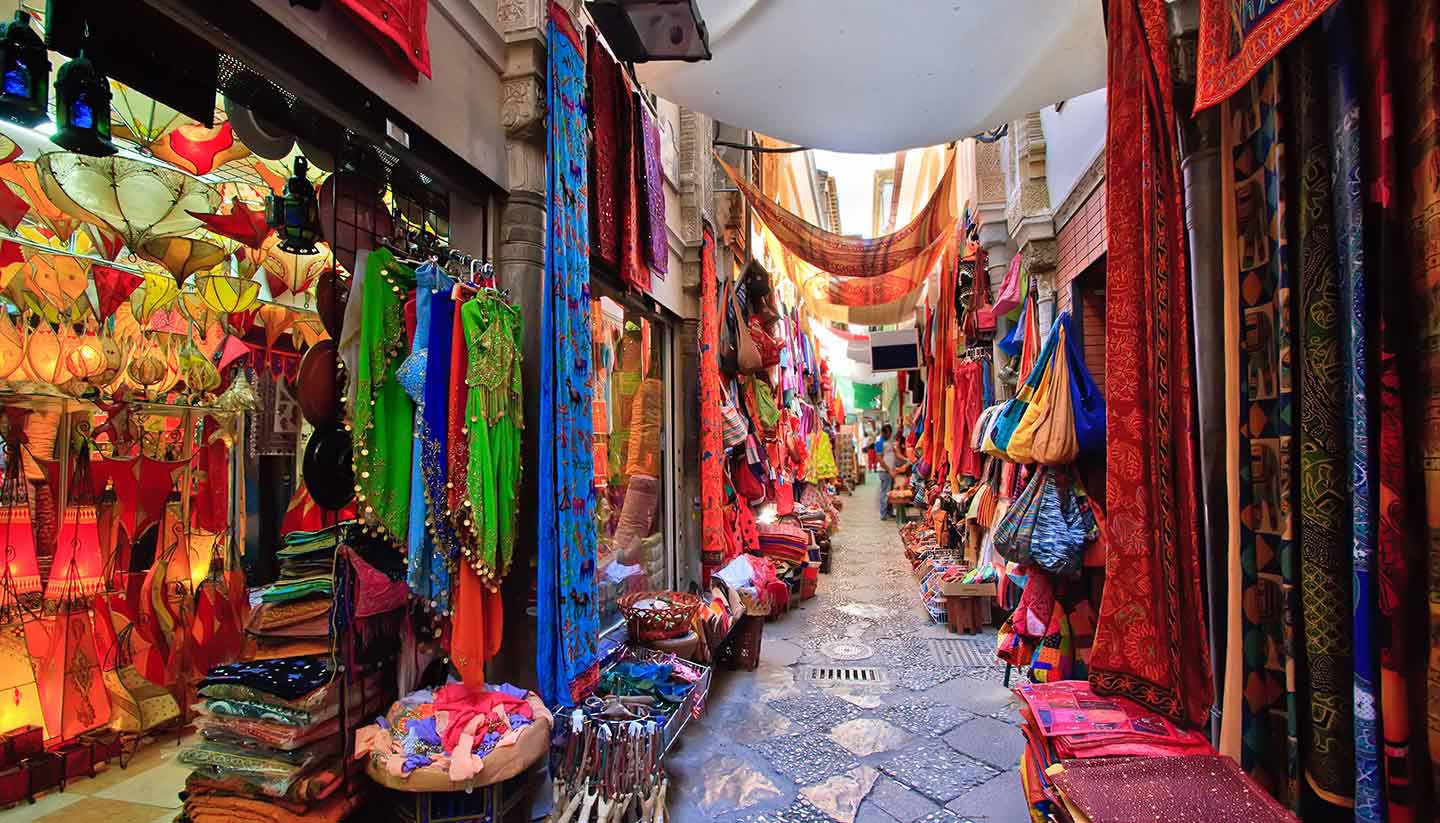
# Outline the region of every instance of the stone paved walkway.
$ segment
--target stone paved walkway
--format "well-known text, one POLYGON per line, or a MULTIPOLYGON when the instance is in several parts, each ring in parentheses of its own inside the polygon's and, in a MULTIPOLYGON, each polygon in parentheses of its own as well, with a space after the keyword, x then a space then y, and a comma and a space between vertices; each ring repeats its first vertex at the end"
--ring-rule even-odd
POLYGON ((706 714, 690 726, 670 758, 672 819, 678 823, 892 823, 982 821, 1021 823, 1028 821, 1017 769, 1023 744, 1011 695, 1002 685, 1004 667, 993 663, 994 631, 975 637, 953 635, 928 620, 904 557, 895 524, 879 520, 874 478, 844 500, 840 531, 833 538, 833 571, 821 577, 818 596, 765 627, 761 664, 755 672, 716 672, 706 714), (860 669, 855 680, 835 680, 836 669, 860 669))

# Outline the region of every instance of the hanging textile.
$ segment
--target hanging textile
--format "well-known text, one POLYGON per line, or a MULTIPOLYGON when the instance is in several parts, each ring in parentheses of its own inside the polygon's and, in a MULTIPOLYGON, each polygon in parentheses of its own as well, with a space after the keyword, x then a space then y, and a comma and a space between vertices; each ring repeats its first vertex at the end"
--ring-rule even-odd
POLYGON ((895 270, 862 277, 835 277, 821 271, 805 282, 806 293, 816 300, 838 306, 868 306, 893 302, 920 288, 940 261, 941 257, 954 240, 953 233, 940 235, 916 257, 895 270))
POLYGON ((640 216, 644 223, 643 231, 645 258, 654 276, 662 278, 668 270, 669 247, 665 221, 666 207, 661 151, 661 135, 657 120, 642 101, 638 107, 640 140, 635 144, 642 160, 637 164, 637 176, 641 185, 641 202, 640 216))
POLYGON ((1196 82, 1196 112, 1225 100, 1244 86, 1256 73, 1333 4, 1336 0, 1269 0, 1257 3, 1235 3, 1230 0, 1201 0, 1198 40, 1198 62, 1196 82))
POLYGON ((1353 804, 1354 765, 1351 656, 1348 467, 1341 426, 1344 409, 1344 383, 1338 367, 1342 356, 1338 277, 1334 246, 1330 139, 1324 95, 1326 69, 1323 33, 1316 28, 1300 36, 1285 63, 1295 138, 1292 168, 1297 169, 1298 234, 1295 238, 1298 292, 1299 376, 1299 486, 1301 607, 1307 675, 1301 679, 1304 727, 1300 763, 1308 788, 1318 802, 1316 814, 1345 815, 1353 804))
POLYGON ((357 375, 357 397, 353 411, 355 441, 353 455, 355 477, 359 490, 357 495, 365 520, 389 540, 403 547, 408 531, 410 466, 414 405, 396 378, 405 332, 402 307, 407 292, 415 286, 415 272, 397 261, 388 250, 380 249, 369 253, 362 302, 362 317, 357 375))
POLYGON ((892 234, 875 238, 854 238, 826 231, 783 208, 721 159, 720 165, 735 183, 750 206, 783 247, 804 261, 832 275, 844 277, 870 277, 894 271, 925 253, 937 239, 953 234, 959 217, 955 209, 954 150, 947 150, 945 171, 926 204, 907 225, 892 234))
POLYGON ((622 281, 639 291, 647 294, 651 287, 651 274, 645 259, 648 240, 642 230, 648 219, 648 206, 641 193, 640 180, 644 172, 640 146, 641 134, 641 110, 644 106, 637 93, 631 89, 628 81, 622 74, 617 90, 617 135, 620 141, 618 167, 619 274, 622 281))
POLYGON ((1367 114, 1362 125, 1365 147, 1366 238, 1365 261, 1377 291, 1378 327, 1378 440, 1376 450, 1376 530, 1375 561, 1380 708, 1385 817, 1389 823, 1413 823, 1417 805, 1416 792, 1422 789, 1412 747, 1410 676, 1413 653, 1412 626, 1419 589, 1407 476, 1407 457, 1403 400, 1414 388, 1416 369, 1401 366, 1414 348, 1405 338, 1402 260, 1399 250, 1394 94, 1390 46, 1395 30, 1388 0, 1365 0, 1366 49, 1363 63, 1368 76, 1367 114))
POLYGON ((538 475, 537 670, 541 693, 549 704, 577 701, 587 695, 597 680, 598 605, 595 576, 596 538, 592 443, 591 328, 589 316, 588 216, 586 198, 586 124, 583 104, 584 68, 579 38, 567 13, 552 3, 549 10, 547 90, 547 209, 546 276, 541 309, 542 348, 538 475))
POLYGON ((589 155, 589 221, 591 254, 612 270, 619 270, 618 199, 619 186, 617 179, 619 147, 617 124, 617 96, 624 85, 619 66, 599 38, 595 28, 587 28, 587 99, 591 117, 592 136, 589 155))
POLYGON ((1337 259, 1340 274, 1341 316, 1348 344, 1342 362, 1345 375, 1352 492, 1352 552, 1354 667, 1355 819, 1366 823, 1384 820, 1376 690, 1378 657, 1375 642, 1374 518, 1377 506, 1370 479, 1376 475, 1371 443, 1369 346, 1364 245, 1362 145, 1356 21, 1352 13, 1352 3, 1344 2, 1325 14, 1323 21, 1329 47, 1330 120, 1334 138, 1335 180, 1347 183, 1334 186, 1337 259))
MULTIPOLYGON (((1406 0, 1400 28, 1404 56, 1399 73, 1402 106, 1401 119, 1410 126, 1400 133, 1404 140, 1400 187, 1405 199, 1406 248, 1416 329, 1420 340, 1415 344, 1425 359, 1415 372, 1424 382, 1414 393, 1423 399, 1419 420, 1440 420, 1440 385, 1436 385, 1435 359, 1440 351, 1440 308, 1431 297, 1440 290, 1440 260, 1433 251, 1440 247, 1440 84, 1434 71, 1412 71, 1410 67, 1440 65, 1440 3, 1435 0, 1406 0)), ((1423 701, 1426 707, 1431 776, 1430 785, 1440 792, 1440 428, 1427 424, 1421 428, 1426 509, 1426 552, 1429 626, 1427 693, 1423 701)))
POLYGON ((700 374, 700 551, 703 556, 717 562, 724 552, 724 444, 720 435, 720 285, 716 280, 716 238, 707 223, 700 249, 700 374))
POLYGON ((1106 363, 1134 378, 1110 383, 1107 405, 1107 489, 1134 491, 1110 496, 1107 579, 1127 583, 1106 587, 1097 626, 1089 679, 1096 691, 1123 694, 1174 719, 1199 727, 1207 721, 1213 694, 1204 621, 1200 588, 1199 541, 1191 434, 1192 399, 1185 244, 1163 0, 1114 0, 1109 6, 1108 140, 1133 150, 1107 153, 1108 246, 1106 363))
POLYGON ((1240 585, 1229 589, 1230 621, 1240 625, 1241 672, 1231 672, 1226 684, 1243 683, 1243 689, 1225 689, 1224 717, 1240 720, 1240 759, 1242 767, 1262 787, 1293 808, 1297 792, 1291 771, 1297 739, 1293 642, 1295 574, 1293 506, 1289 478, 1293 477, 1293 408, 1291 272, 1283 204, 1286 194, 1285 146, 1281 139, 1279 75, 1275 65, 1267 65, 1222 108, 1224 158, 1225 284, 1229 336, 1241 342, 1226 349, 1227 391, 1234 396, 1227 447, 1238 449, 1238 506, 1229 508, 1232 556, 1238 554, 1241 573, 1240 585))

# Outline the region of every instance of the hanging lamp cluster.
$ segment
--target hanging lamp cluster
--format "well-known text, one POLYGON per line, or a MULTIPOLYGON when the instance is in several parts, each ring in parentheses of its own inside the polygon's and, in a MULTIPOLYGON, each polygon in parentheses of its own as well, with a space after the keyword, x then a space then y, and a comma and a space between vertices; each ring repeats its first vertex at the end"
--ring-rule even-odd
MULTIPOLYGON (((79 54, 59 68, 55 81, 55 132, 50 140, 68 151, 99 157, 113 155, 118 151, 111 139, 111 91, 108 79, 88 57, 82 44, 79 54)), ((9 23, 0 28, 0 117, 28 128, 38 128, 50 120, 50 63, 46 44, 33 28, 30 12, 20 8, 9 23)))

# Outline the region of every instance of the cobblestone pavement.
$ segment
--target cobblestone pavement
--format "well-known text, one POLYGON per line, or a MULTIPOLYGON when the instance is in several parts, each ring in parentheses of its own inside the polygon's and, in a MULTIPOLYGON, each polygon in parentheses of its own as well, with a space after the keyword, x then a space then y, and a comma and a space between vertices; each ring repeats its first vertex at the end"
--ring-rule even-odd
POLYGON ((672 776, 671 817, 677 823, 890 823, 945 822, 1028 823, 1018 770, 1023 741, 1016 724, 1013 698, 1003 684, 1004 668, 993 661, 994 630, 979 636, 956 636, 929 620, 903 554, 895 523, 879 520, 874 478, 842 500, 841 528, 833 537, 832 574, 821 576, 818 596, 765 627, 760 666, 755 672, 716 671, 706 713, 689 727, 667 761, 672 776), (846 680, 838 669, 867 669, 865 680, 846 680))

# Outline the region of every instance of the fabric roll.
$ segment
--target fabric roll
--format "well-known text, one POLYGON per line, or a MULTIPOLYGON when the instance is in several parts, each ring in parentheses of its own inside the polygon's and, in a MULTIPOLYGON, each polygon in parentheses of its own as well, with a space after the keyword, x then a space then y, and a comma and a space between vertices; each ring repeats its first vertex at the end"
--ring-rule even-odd
POLYGON ((1184 230, 1163 0, 1116 0, 1108 8, 1109 68, 1107 131, 1110 142, 1134 149, 1107 154, 1108 249, 1106 363, 1121 378, 1111 382, 1107 399, 1107 489, 1135 491, 1110 498, 1107 578, 1130 583, 1108 588, 1099 616, 1089 678, 1096 691, 1122 694, 1179 721, 1198 726, 1206 722, 1213 696, 1205 626, 1193 616, 1204 612, 1200 589, 1199 540, 1191 437, 1192 420, 1191 373, 1184 230))
POLYGON ((1302 35, 1286 60, 1295 138, 1292 166, 1297 172, 1298 233, 1295 242, 1298 271, 1299 394, 1300 398, 1299 484, 1301 605, 1306 668, 1300 702, 1307 707, 1300 766, 1313 801, 1302 805, 1303 811, 1326 817, 1348 815, 1353 804, 1354 770, 1350 600, 1349 504, 1347 451, 1342 427, 1345 399, 1344 379, 1338 367, 1342 357, 1339 285, 1335 254, 1331 173, 1332 142, 1326 124, 1324 34, 1317 29, 1302 35))
POLYGON ((1239 358, 1227 361, 1227 379, 1239 386, 1235 444, 1238 449, 1240 506, 1229 511, 1232 534, 1239 533, 1240 587, 1229 591, 1231 613, 1239 616, 1243 690, 1227 691, 1224 714, 1241 716, 1241 766, 1261 786, 1292 807, 1297 795, 1292 765, 1298 734, 1294 708, 1293 597, 1296 582, 1292 489, 1293 463, 1292 276, 1282 204, 1286 195, 1285 146, 1281 139, 1280 72, 1269 64, 1224 107, 1231 158, 1224 168, 1234 177, 1226 193, 1234 198, 1228 243, 1233 243, 1237 253, 1226 255, 1226 298, 1235 302, 1240 325, 1239 358))
POLYGON ((541 693, 549 705, 578 700, 589 694, 597 680, 598 604, 594 566, 596 554, 595 495, 593 488, 591 346, 588 293, 590 276, 586 179, 586 116, 583 104, 585 73, 578 35, 568 14, 552 3, 548 25, 547 116, 547 233, 546 276, 541 309, 540 339, 555 342, 542 347, 538 472, 537 604, 537 673, 541 693))
MULTIPOLYGON (((1440 289, 1440 260, 1433 251, 1440 247, 1440 84, 1434 71, 1412 71, 1410 67, 1440 65, 1440 3, 1435 0, 1408 0, 1402 4, 1404 25, 1398 26, 1404 57, 1399 63, 1401 121, 1410 125, 1400 133, 1403 139, 1400 187, 1404 197, 1405 249, 1416 332, 1421 361, 1414 373, 1423 381, 1415 393, 1420 399, 1417 419, 1428 421, 1440 419, 1440 384, 1436 384, 1440 354, 1440 306, 1433 298, 1440 289)), ((1421 425, 1423 478, 1425 490, 1426 552, 1429 629, 1427 687, 1423 702, 1426 707, 1432 792, 1440 792, 1440 426, 1421 425)))
POLYGON ((1345 375, 1352 493, 1352 597, 1355 770, 1355 820, 1378 823, 1384 819, 1376 686, 1378 657, 1375 641, 1375 587, 1374 566, 1376 501, 1370 478, 1375 476, 1375 456, 1372 450, 1370 342, 1368 333, 1367 278, 1364 255, 1363 185, 1360 83, 1353 2, 1345 1, 1329 10, 1323 19, 1329 52, 1329 107, 1335 159, 1333 196, 1336 228, 1337 262, 1340 274, 1341 316, 1347 342, 1342 362, 1345 375))

